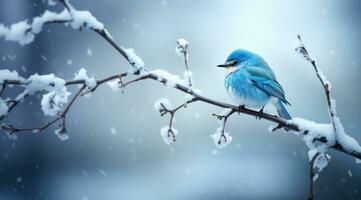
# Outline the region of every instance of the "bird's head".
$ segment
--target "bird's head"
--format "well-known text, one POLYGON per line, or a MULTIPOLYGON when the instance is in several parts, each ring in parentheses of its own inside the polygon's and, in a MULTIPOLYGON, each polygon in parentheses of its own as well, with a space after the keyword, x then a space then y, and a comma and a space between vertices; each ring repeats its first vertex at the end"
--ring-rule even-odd
POLYGON ((234 50, 227 58, 225 63, 223 64, 217 65, 217 67, 222 67, 227 69, 228 73, 230 73, 238 69, 247 65, 250 60, 252 60, 253 57, 257 56, 257 55, 253 53, 246 50, 240 49, 236 49, 238 50, 234 50))

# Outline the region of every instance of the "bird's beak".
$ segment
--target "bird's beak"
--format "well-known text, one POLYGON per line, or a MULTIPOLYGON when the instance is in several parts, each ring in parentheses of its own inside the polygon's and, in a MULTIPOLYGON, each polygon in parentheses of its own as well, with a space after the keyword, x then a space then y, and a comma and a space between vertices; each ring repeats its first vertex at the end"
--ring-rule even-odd
POLYGON ((229 61, 224 64, 217 65, 217 67, 224 67, 222 68, 230 67, 235 65, 237 61, 235 60, 231 60, 233 61, 229 61))
POLYGON ((223 67, 224 68, 228 66, 224 64, 220 64, 216 66, 219 67, 223 67))

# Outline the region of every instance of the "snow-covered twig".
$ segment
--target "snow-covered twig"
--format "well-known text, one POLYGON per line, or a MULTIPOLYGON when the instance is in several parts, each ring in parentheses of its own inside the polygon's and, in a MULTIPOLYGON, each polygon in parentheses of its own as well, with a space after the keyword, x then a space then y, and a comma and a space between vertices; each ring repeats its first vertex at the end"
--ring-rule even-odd
POLYGON ((220 127, 217 128, 216 133, 210 135, 213 139, 217 147, 222 148, 226 147, 232 140, 232 136, 230 136, 228 132, 225 132, 226 125, 228 118, 232 115, 238 111, 231 109, 232 110, 226 109, 225 109, 223 113, 219 114, 213 113, 212 115, 216 117, 216 118, 222 122, 219 123, 221 123, 220 127))
MULTIPOLYGON (((189 94, 192 98, 196 98, 198 101, 222 108, 227 108, 233 111, 258 117, 260 112, 245 108, 240 108, 237 106, 221 102, 202 95, 194 90, 189 90, 189 88, 182 80, 174 79, 175 76, 162 70, 154 71, 148 71, 145 67, 144 62, 131 50, 127 50, 117 44, 103 26, 100 26, 96 18, 91 15, 83 13, 83 15, 73 8, 70 4, 68 0, 61 0, 70 16, 72 21, 66 23, 75 23, 74 27, 91 29, 96 32, 101 36, 112 46, 130 63, 133 68, 128 72, 122 74, 121 76, 118 74, 96 81, 97 85, 91 90, 94 91, 100 84, 120 78, 131 74, 140 75, 136 80, 139 81, 149 79, 168 85, 170 85, 174 88, 184 93, 189 94)), ((295 121, 288 121, 273 115, 271 115, 264 113, 261 118, 275 123, 280 127, 282 127, 307 135, 312 134, 318 136, 313 138, 314 140, 323 143, 329 143, 328 138, 321 136, 323 135, 316 132, 319 130, 312 126, 305 126, 305 124, 295 121)), ((346 139, 354 144, 350 146, 342 145, 346 142, 340 142, 340 138, 338 137, 337 142, 332 145, 329 145, 328 148, 332 148, 352 156, 361 160, 361 149, 355 140, 348 136, 347 135, 346 139)), ((25 93, 21 95, 14 101, 9 100, 8 103, 9 112, 12 109, 28 96, 29 94, 25 93)), ((65 82, 64 86, 79 84, 83 85, 87 82, 84 80, 73 80, 65 82)), ((6 79, 6 85, 24 85, 21 80, 6 79)), ((0 25, 0 35, 4 37, 4 30, 9 30, 0 25)), ((20 31, 22 36, 26 33, 20 31)), ((47 22, 52 24, 52 21, 47 22)), ((1 117, 2 120, 5 117, 1 117)))
POLYGON ((361 147, 356 140, 354 140, 351 136, 347 135, 341 122, 337 115, 336 108, 336 102, 331 96, 331 85, 317 65, 316 62, 310 55, 302 41, 300 35, 298 35, 298 44, 295 49, 298 52, 309 62, 310 62, 314 69, 317 77, 322 85, 327 102, 328 110, 330 118, 330 123, 333 129, 329 130, 326 124, 326 126, 314 123, 309 121, 297 119, 299 125, 304 126, 303 129, 308 129, 313 128, 313 130, 308 130, 308 136, 312 136, 307 138, 306 139, 306 143, 311 150, 316 147, 316 146, 313 140, 316 138, 325 138, 327 142, 323 145, 317 147, 317 152, 324 153, 328 148, 333 147, 338 149, 342 149, 350 153, 354 153, 360 157, 361 147))
POLYGON ((188 48, 189 42, 186 40, 182 38, 181 38, 177 40, 176 52, 179 56, 183 57, 184 61, 185 69, 184 76, 185 78, 188 82, 188 86, 191 91, 192 87, 192 73, 189 69, 188 64, 189 57, 188 48))
POLYGON ((162 98, 155 102, 154 109, 162 116, 166 115, 164 114, 169 114, 170 118, 168 126, 161 128, 161 134, 165 143, 169 145, 172 143, 176 142, 176 136, 178 132, 173 126, 173 120, 176 113, 176 112, 182 108, 184 108, 189 104, 197 101, 198 99, 197 98, 193 98, 180 105, 175 108, 173 108, 168 99, 162 98))

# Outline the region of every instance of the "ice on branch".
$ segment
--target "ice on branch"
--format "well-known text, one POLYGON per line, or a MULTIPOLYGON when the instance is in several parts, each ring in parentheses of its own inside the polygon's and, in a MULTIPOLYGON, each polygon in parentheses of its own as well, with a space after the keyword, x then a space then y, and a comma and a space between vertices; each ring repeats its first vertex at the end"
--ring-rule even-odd
POLYGON ((154 110, 155 108, 156 112, 161 114, 161 115, 165 114, 168 110, 172 110, 173 108, 173 107, 170 101, 166 98, 162 98, 158 100, 157 100, 154 105, 154 110))
MULTIPOLYGON (((9 28, 0 23, 0 38, 4 36, 5 40, 19 42, 20 45, 24 45, 33 42, 35 35, 41 32, 44 25, 48 23, 66 23, 70 24, 72 28, 81 30, 79 29, 86 28, 96 30, 103 30, 107 33, 108 32, 104 29, 104 25, 100 22, 88 11, 79 11, 72 7, 69 1, 65 0, 66 5, 69 10, 65 9, 61 12, 57 13, 46 10, 43 14, 39 16, 34 18, 30 23, 29 20, 24 20, 11 25, 9 28)), ((49 5, 51 5, 55 2, 49 0, 49 5)))
POLYGON ((129 61, 134 67, 136 71, 132 70, 133 73, 138 71, 139 70, 143 69, 145 65, 143 61, 135 52, 133 48, 128 48, 130 49, 123 48, 126 54, 129 61))
POLYGON ((173 127, 169 128, 169 126, 166 126, 161 128, 161 133, 160 133, 162 137, 164 142, 168 145, 169 145, 176 142, 176 135, 178 134, 178 130, 177 130, 174 128, 173 127))
POLYGON ((314 62, 314 59, 310 56, 303 43, 300 37, 301 36, 298 36, 298 40, 296 41, 295 48, 296 51, 307 60, 311 62, 314 62))
POLYGON ((157 69, 149 72, 156 75, 160 78, 159 79, 158 81, 162 81, 163 78, 166 82, 164 83, 169 87, 173 88, 177 84, 184 85, 182 86, 186 85, 184 80, 183 80, 177 75, 172 74, 164 70, 160 69, 157 69))
POLYGON ((7 115, 9 109, 6 103, 3 99, 0 98, 0 117, 6 115, 7 115))
POLYGON ((95 78, 94 77, 92 78, 88 77, 86 69, 82 68, 75 74, 74 80, 84 80, 85 82, 85 87, 86 85, 85 92, 85 93, 89 92, 97 86, 97 83, 95 78))
POLYGON ((228 132, 224 132, 224 125, 219 126, 214 134, 210 135, 211 138, 213 138, 214 142, 216 146, 216 147, 220 148, 224 148, 225 147, 229 144, 230 144, 232 140, 232 136, 230 136, 228 132))
POLYGON ((185 56, 183 55, 187 52, 188 46, 188 41, 182 38, 181 38, 177 40, 177 45, 175 50, 176 54, 180 56, 185 56))
POLYGON ((19 74, 15 71, 5 70, 0 70, 0 85, 4 84, 5 79, 6 80, 10 80, 23 81, 24 79, 18 75, 19 74))

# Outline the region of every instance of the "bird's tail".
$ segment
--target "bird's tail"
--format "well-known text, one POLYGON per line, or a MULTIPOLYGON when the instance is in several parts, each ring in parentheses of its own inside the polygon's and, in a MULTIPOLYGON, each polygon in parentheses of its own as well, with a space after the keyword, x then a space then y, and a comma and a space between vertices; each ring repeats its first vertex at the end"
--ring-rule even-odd
POLYGON ((287 120, 288 120, 292 119, 291 115, 288 112, 283 103, 279 100, 277 104, 276 105, 277 111, 279 116, 287 120))

